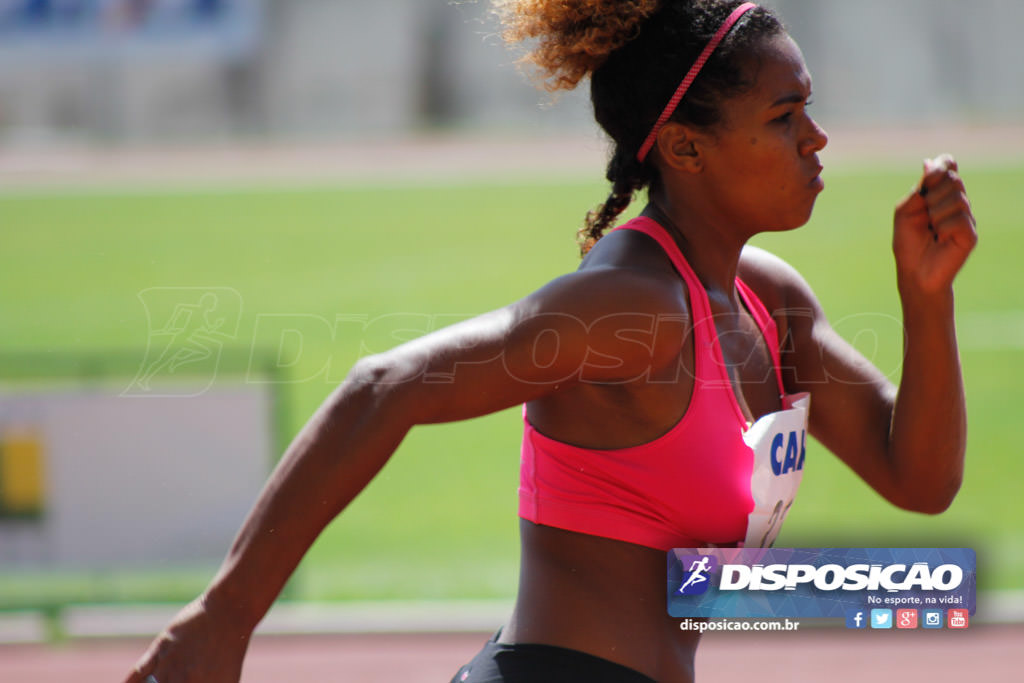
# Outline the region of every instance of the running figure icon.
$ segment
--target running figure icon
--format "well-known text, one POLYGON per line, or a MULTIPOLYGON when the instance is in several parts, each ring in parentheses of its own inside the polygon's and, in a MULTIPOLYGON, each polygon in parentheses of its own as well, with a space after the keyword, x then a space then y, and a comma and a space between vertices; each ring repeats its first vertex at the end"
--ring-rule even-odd
POLYGON ((713 568, 711 564, 712 560, 711 556, 702 556, 699 560, 695 559, 690 565, 686 579, 678 589, 678 593, 685 595, 690 595, 704 592, 708 586, 705 585, 709 580, 707 574, 709 574, 713 568))

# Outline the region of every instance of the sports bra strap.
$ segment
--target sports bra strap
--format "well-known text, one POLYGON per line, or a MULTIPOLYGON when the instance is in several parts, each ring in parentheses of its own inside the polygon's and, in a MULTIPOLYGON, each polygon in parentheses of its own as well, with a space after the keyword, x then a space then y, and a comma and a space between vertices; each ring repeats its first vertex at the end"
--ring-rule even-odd
POLYGON ((780 396, 786 393, 782 379, 778 329, 774 319, 755 292, 738 277, 735 282, 738 290, 748 310, 761 331, 769 350, 773 364, 780 396))
MULTIPOLYGON (((710 304, 703 285, 684 257, 676 242, 672 239, 665 228, 649 217, 640 216, 614 229, 626 229, 640 232, 656 240, 665 252, 686 284, 694 320, 713 320, 710 304)), ((753 290, 738 277, 735 281, 737 289, 743 302, 760 330, 771 355, 780 396, 785 394, 781 371, 781 363, 777 325, 769 312, 753 290)), ((722 354, 716 340, 715 346, 719 355, 722 354)), ((712 329, 711 333, 717 341, 717 333, 712 329)))

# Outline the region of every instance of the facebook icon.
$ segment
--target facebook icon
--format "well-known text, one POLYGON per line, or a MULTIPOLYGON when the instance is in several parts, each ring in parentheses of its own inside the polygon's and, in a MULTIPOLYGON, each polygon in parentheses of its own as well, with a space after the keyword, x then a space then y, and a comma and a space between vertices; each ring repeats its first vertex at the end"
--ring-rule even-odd
POLYGON ((846 617, 846 628, 862 629, 867 627, 867 620, 866 611, 862 609, 855 610, 847 610, 846 617))

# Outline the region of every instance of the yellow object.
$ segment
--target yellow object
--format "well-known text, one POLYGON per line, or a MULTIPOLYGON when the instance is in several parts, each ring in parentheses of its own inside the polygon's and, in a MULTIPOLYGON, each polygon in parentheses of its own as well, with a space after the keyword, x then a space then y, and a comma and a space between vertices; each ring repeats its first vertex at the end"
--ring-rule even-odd
POLYGON ((11 514, 36 514, 42 512, 44 505, 44 451, 42 441, 38 436, 30 432, 18 430, 0 434, 0 513, 11 514))

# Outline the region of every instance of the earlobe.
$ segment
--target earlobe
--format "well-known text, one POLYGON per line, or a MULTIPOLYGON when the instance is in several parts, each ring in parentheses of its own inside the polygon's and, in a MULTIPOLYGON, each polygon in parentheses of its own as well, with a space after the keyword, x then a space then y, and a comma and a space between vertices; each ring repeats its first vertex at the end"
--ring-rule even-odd
POLYGON ((689 173, 697 173, 701 172, 703 165, 700 151, 701 147, 698 137, 689 127, 674 123, 668 123, 658 133, 656 146, 659 157, 669 167, 676 170, 689 173))

